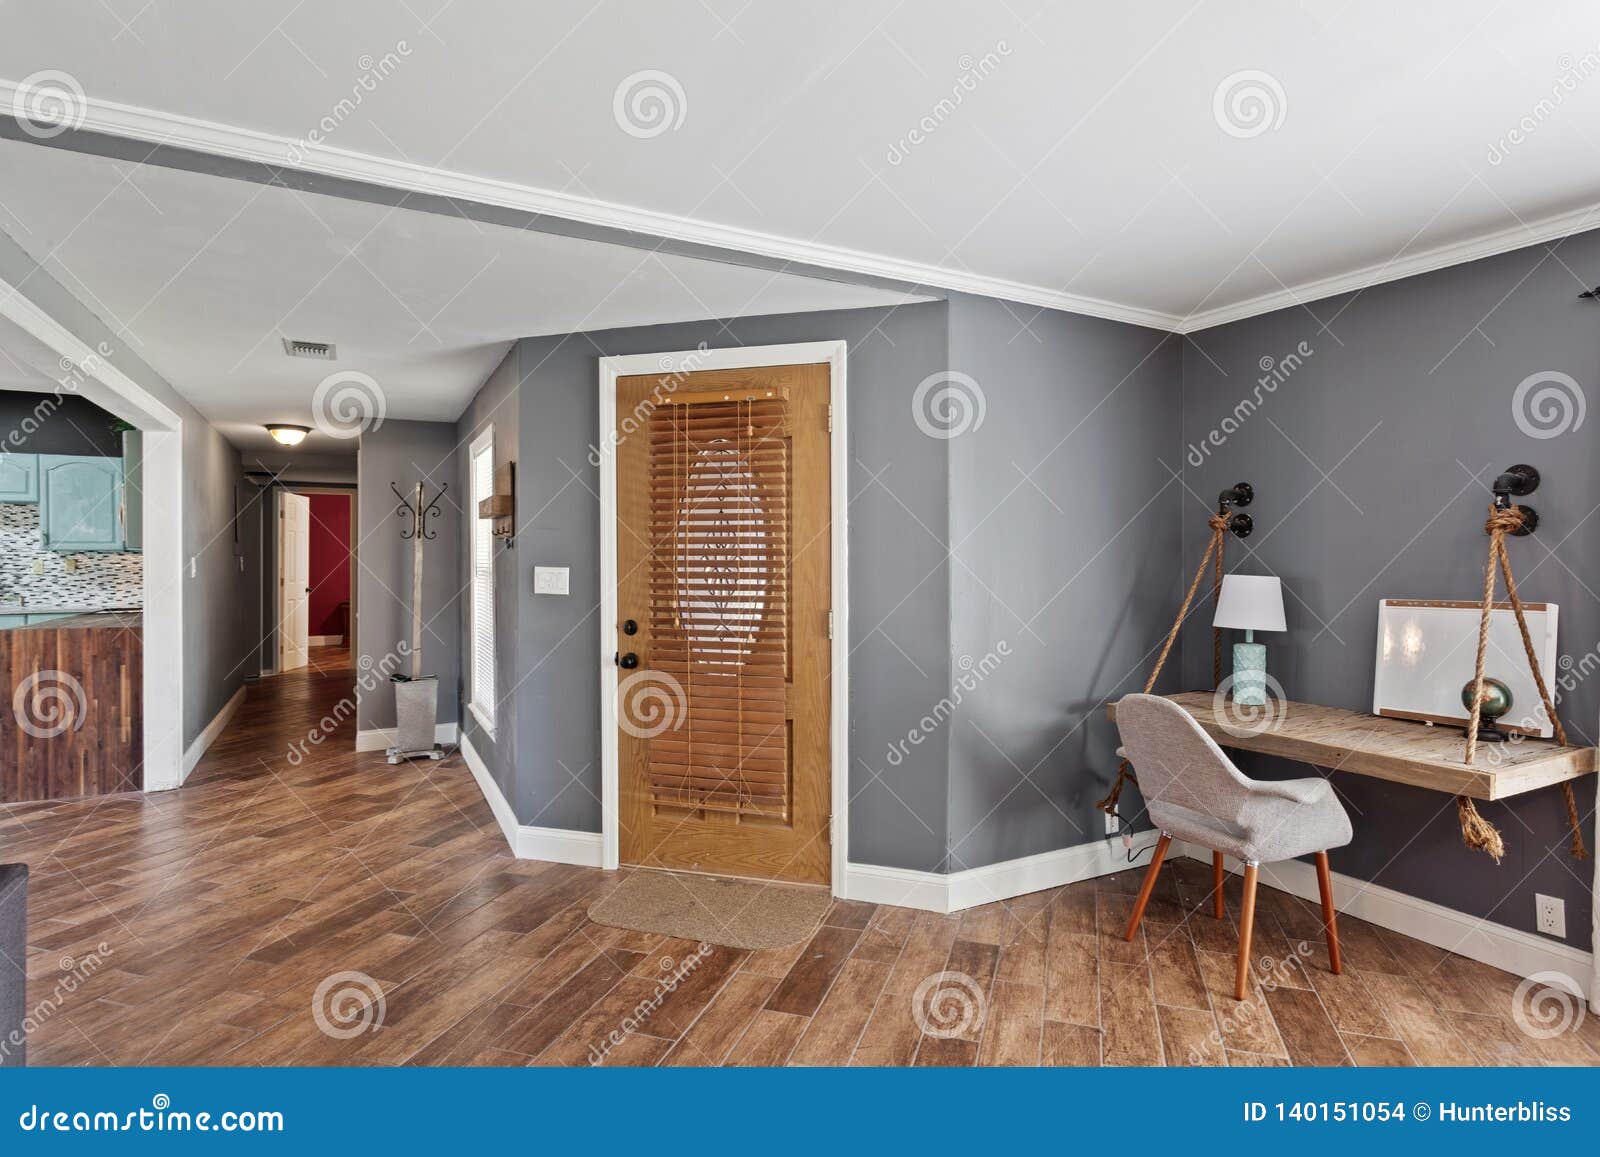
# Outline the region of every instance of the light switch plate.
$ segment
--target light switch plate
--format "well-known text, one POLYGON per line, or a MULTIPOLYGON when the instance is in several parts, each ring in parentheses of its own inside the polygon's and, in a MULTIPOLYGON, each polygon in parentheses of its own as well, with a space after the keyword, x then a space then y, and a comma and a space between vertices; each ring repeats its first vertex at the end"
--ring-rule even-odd
POLYGON ((534 594, 569 595, 569 567, 556 567, 534 566, 534 594))

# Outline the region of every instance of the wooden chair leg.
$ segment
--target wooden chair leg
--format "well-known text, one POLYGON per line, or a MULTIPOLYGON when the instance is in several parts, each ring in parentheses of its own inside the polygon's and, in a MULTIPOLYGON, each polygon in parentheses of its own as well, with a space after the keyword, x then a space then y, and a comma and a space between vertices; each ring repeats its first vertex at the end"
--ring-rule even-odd
POLYGON ((1335 974, 1341 973, 1342 967, 1336 922, 1336 912, 1333 902, 1329 860, 1326 852, 1317 852, 1315 856, 1321 901, 1323 922, 1330 963, 1330 971, 1335 974))
POLYGON ((1239 952, 1236 976, 1236 999, 1241 1001, 1246 999, 1248 988, 1258 869, 1256 863, 1247 863, 1243 878, 1243 890, 1241 906, 1239 952))
POLYGON ((1214 899, 1213 914, 1215 919, 1222 919, 1225 914, 1224 883, 1225 876, 1224 869, 1224 858, 1222 853, 1213 851, 1213 871, 1214 899))
POLYGON ((1170 843, 1170 836, 1163 833, 1155 846, 1153 856, 1140 890, 1125 935, 1125 940, 1131 941, 1135 935, 1155 885, 1164 856, 1170 843))

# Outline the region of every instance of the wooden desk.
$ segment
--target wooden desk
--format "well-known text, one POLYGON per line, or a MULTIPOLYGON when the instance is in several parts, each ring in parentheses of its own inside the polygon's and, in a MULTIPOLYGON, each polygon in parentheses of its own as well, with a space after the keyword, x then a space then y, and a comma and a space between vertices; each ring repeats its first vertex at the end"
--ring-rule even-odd
MULTIPOLYGON (((1288 758, 1335 770, 1365 775, 1482 800, 1498 800, 1595 773, 1597 765, 1595 748, 1561 747, 1552 740, 1528 739, 1503 744, 1479 744, 1476 764, 1464 764, 1464 739, 1461 728, 1393 719, 1328 707, 1285 700, 1271 724, 1257 734, 1234 734, 1223 727, 1224 722, 1240 733, 1238 722, 1217 711, 1214 692, 1198 691, 1166 696, 1190 713, 1219 746, 1288 758)), ((1115 721, 1115 704, 1109 704, 1106 713, 1115 721)))

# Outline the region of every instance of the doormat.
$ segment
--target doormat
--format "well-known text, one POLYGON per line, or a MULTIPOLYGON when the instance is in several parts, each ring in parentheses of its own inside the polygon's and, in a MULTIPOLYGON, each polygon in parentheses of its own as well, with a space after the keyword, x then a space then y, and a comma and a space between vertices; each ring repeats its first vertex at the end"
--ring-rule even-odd
POLYGON ((826 888, 740 880, 694 874, 638 870, 588 911, 594 923, 737 948, 756 950, 792 945, 813 934, 832 903, 826 888))

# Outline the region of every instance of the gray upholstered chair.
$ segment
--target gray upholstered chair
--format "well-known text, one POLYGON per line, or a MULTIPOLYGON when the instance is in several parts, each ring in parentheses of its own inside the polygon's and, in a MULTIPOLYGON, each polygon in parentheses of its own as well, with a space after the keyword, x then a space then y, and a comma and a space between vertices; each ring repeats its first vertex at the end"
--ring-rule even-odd
POLYGON ((1177 838, 1213 850, 1214 916, 1223 916, 1222 863, 1225 853, 1244 861, 1239 956, 1236 977, 1236 999, 1245 1000, 1248 983, 1258 864, 1315 854, 1331 972, 1340 973, 1341 967, 1327 850, 1347 844, 1353 835, 1349 819, 1327 780, 1317 777, 1283 781, 1258 781, 1245 777, 1185 710, 1161 696, 1130 694, 1117 702, 1116 721, 1151 820, 1162 831, 1126 932, 1127 940, 1135 935, 1171 840, 1177 838))

